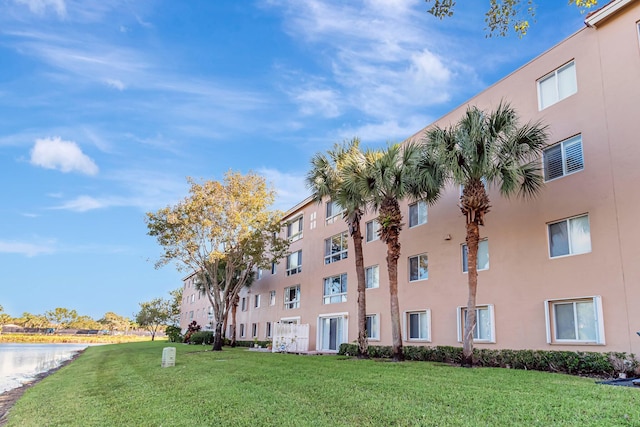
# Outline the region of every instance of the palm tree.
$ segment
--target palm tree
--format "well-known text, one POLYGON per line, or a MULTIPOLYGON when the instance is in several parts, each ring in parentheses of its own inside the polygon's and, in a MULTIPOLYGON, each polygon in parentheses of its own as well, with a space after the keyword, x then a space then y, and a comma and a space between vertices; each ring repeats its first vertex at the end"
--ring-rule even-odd
POLYGON ((439 197, 442 180, 442 175, 436 163, 426 155, 420 146, 413 143, 391 145, 384 151, 369 151, 365 153, 367 169, 357 180, 358 187, 370 201, 371 205, 378 213, 379 232, 381 240, 387 245, 387 267, 389 278, 391 322, 393 345, 393 361, 403 361, 402 339, 398 295, 397 266, 401 248, 399 237, 403 224, 399 201, 407 198, 423 200, 428 203, 434 203, 439 197))
POLYGON ((457 124, 445 129, 436 126, 426 132, 426 150, 445 171, 447 180, 456 185, 462 185, 463 189, 459 206, 466 220, 466 241, 468 252, 468 298, 463 337, 463 366, 471 366, 473 362, 473 335, 476 325, 477 257, 480 238, 479 226, 484 225, 484 218, 490 209, 490 202, 485 185, 498 187, 501 196, 509 198, 514 195, 524 198, 534 198, 540 191, 544 182, 540 172, 539 158, 548 141, 547 127, 538 122, 530 123, 520 126, 516 111, 507 103, 501 102, 495 111, 487 113, 471 105, 457 124))
POLYGON ((358 138, 354 138, 342 144, 335 144, 333 149, 326 153, 318 153, 311 159, 312 167, 306 178, 307 186, 313 191, 313 197, 317 203, 321 203, 324 198, 328 197, 340 205, 344 210, 344 218, 347 223, 350 235, 353 241, 357 281, 358 307, 358 358, 368 358, 368 346, 366 326, 366 285, 362 244, 363 238, 360 225, 367 203, 362 193, 354 183, 355 179, 361 174, 365 166, 363 154, 359 146, 360 142, 358 138))

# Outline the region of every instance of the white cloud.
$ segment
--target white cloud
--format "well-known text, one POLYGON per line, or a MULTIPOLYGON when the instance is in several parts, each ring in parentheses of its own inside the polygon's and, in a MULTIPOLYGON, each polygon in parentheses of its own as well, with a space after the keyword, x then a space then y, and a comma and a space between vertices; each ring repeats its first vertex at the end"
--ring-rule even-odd
POLYGON ((59 137, 38 139, 31 151, 31 164, 49 169, 56 169, 66 173, 67 172, 77 171, 89 175, 96 175, 98 172, 98 167, 92 159, 83 153, 76 143, 71 141, 64 141, 59 137))
POLYGON ((64 0, 15 0, 16 3, 25 5, 29 8, 31 12, 40 15, 44 15, 49 7, 50 7, 56 12, 58 16, 62 18, 66 16, 67 12, 66 5, 64 0))
POLYGON ((47 254, 55 252, 55 248, 52 241, 48 241, 40 243, 33 243, 10 241, 0 241, 0 253, 8 253, 26 255, 24 256, 31 257, 43 254, 47 254))
POLYGON ((285 211, 291 208, 310 196, 310 191, 306 188, 305 181, 305 175, 301 174, 288 173, 269 168, 261 168, 256 172, 265 177, 266 181, 274 187, 277 193, 276 200, 273 208, 285 211))
POLYGON ((349 109, 358 111, 377 121, 401 121, 417 107, 434 106, 450 100, 459 64, 439 54, 436 49, 438 36, 427 26, 428 14, 412 0, 362 0, 355 2, 344 2, 333 0, 302 0, 294 2, 271 0, 267 4, 283 8, 286 17, 285 26, 289 35, 300 43, 308 43, 313 51, 320 51, 324 54, 315 56, 319 65, 328 68, 329 76, 324 82, 322 89, 308 88, 305 82, 316 77, 294 73, 294 78, 299 75, 302 87, 299 91, 287 89, 294 102, 300 104, 300 112, 305 115, 320 113, 327 117, 336 117, 349 109))
POLYGON ((106 85, 116 89, 122 91, 125 89, 125 85, 121 80, 115 79, 105 79, 105 83, 106 85))
POLYGON ((78 212, 84 212, 92 210, 104 208, 108 206, 108 204, 101 200, 88 196, 83 195, 62 204, 51 209, 68 210, 78 212))
POLYGON ((339 105, 340 101, 340 97, 339 93, 331 89, 310 88, 308 89, 304 89, 293 95, 295 101, 299 104, 303 115, 314 115, 318 114, 330 118, 336 117, 340 115, 340 109, 339 105))

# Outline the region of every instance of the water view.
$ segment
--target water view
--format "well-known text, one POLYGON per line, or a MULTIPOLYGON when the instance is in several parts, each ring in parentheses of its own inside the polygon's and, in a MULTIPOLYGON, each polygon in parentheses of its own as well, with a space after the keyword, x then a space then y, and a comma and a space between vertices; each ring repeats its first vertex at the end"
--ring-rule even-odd
POLYGON ((26 382, 32 379, 38 374, 57 367, 65 361, 71 358, 77 352, 87 347, 87 344, 0 344, 0 393, 19 387, 26 382))

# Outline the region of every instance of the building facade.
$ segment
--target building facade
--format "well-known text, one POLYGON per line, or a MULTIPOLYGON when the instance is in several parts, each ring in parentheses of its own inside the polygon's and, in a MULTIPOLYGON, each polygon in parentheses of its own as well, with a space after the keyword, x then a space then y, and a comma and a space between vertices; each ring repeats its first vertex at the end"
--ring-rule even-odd
MULTIPOLYGON (((640 111, 640 0, 615 0, 588 16, 582 29, 435 122, 443 128, 457 122, 469 105, 491 111, 502 101, 510 102, 524 122, 540 120, 549 126, 550 143, 541 160, 546 182, 541 195, 532 201, 503 200, 495 189, 488 188, 492 207, 481 230, 477 300, 478 324, 474 335, 477 348, 640 352, 640 257, 636 248, 640 233, 636 215, 640 205, 640 111)), ((260 271, 251 287, 242 291, 237 317, 239 341, 270 338, 276 321, 310 324, 309 348, 318 351, 336 351, 340 343, 357 340, 357 283, 351 242, 339 207, 329 201, 317 204, 308 199, 286 212, 283 231, 291 241, 290 255, 267 271, 260 271)), ((450 187, 436 205, 408 201, 400 202, 405 225, 401 235, 402 255, 399 261, 399 297, 403 326, 402 336, 404 345, 461 345, 467 291, 465 221, 457 205, 461 189, 450 187)), ((367 326, 371 345, 391 345, 386 246, 376 236, 375 213, 369 211, 362 221, 365 232, 364 256, 367 278, 367 326)), ((193 289, 193 276, 184 279, 182 328, 194 319, 203 326, 212 320, 208 300, 193 289)), ((408 139, 419 141, 428 127, 408 139)))

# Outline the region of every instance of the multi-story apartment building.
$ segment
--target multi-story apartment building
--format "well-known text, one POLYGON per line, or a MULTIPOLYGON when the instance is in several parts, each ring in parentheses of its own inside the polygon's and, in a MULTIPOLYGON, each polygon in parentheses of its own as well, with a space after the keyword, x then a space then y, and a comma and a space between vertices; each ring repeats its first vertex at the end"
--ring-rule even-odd
MULTIPOLYGON (((541 160, 546 183, 541 195, 532 201, 504 200, 495 189, 489 189, 492 207, 481 230, 477 308, 476 348, 493 348, 640 352, 640 259, 637 248, 640 237, 640 226, 636 218, 640 205, 640 67, 640 0, 614 0, 585 18, 585 27, 435 122, 443 128, 456 122, 470 104, 487 111, 508 100, 525 122, 541 120, 549 126, 551 144, 541 160)), ((337 206, 329 201, 317 204, 308 199, 286 212, 284 233, 291 239, 290 255, 267 271, 260 271, 251 288, 243 290, 237 316, 239 341, 270 338, 276 322, 294 322, 310 324, 309 349, 332 352, 343 342, 354 342, 357 337, 357 303, 355 267, 346 225, 337 206)), ((399 296, 405 345, 460 345, 467 288, 464 220, 457 206, 460 190, 449 187, 437 205, 405 201, 401 205, 405 226, 401 234, 402 255, 399 264, 399 296)), ((366 214, 364 258, 367 276, 367 322, 370 344, 391 345, 386 247, 376 236, 375 212, 366 214)), ((192 277, 185 278, 182 328, 193 319, 203 326, 209 321, 208 301, 191 290, 192 277)), ((425 134, 423 129, 408 139, 418 140, 425 134)))

